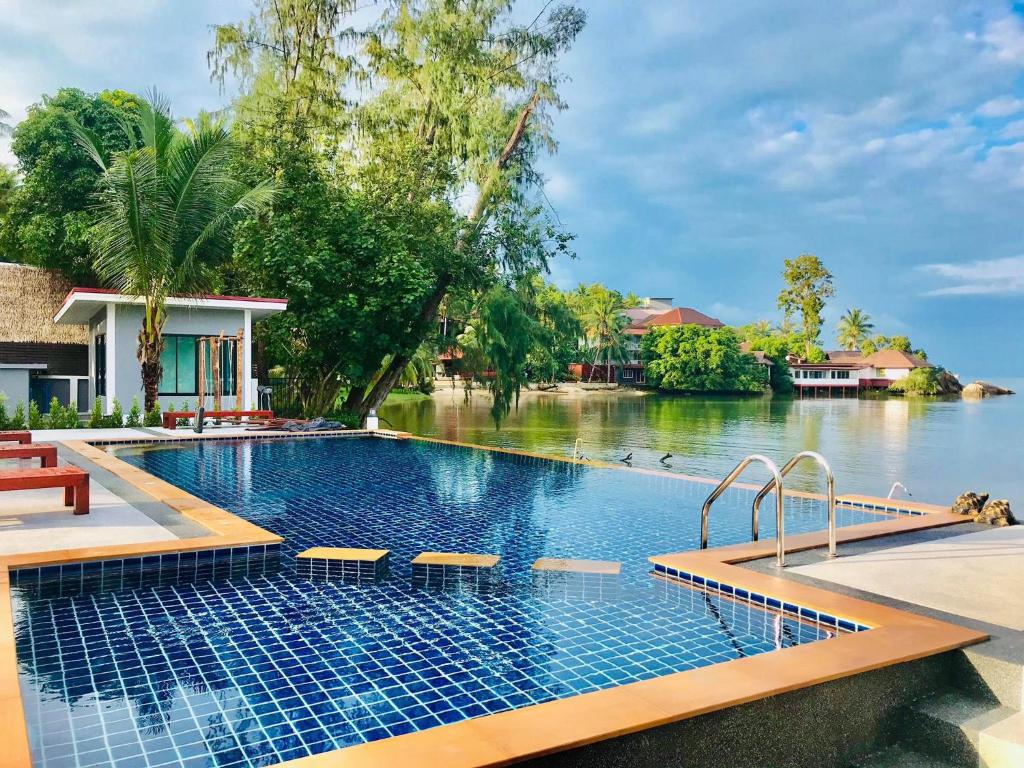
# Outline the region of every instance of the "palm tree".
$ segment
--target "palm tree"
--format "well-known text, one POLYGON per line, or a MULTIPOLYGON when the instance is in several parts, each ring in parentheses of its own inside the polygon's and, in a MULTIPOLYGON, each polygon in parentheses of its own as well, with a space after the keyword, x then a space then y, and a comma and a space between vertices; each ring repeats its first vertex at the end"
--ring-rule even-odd
POLYGON ((137 356, 141 366, 146 411, 155 407, 162 371, 163 327, 166 319, 165 300, 172 293, 195 295, 209 289, 217 267, 229 253, 231 226, 242 217, 260 213, 272 203, 276 189, 269 180, 251 187, 235 178, 229 168, 234 145, 224 122, 202 114, 197 121, 186 121, 182 131, 173 124, 166 101, 155 92, 148 101, 140 100, 137 120, 121 125, 129 139, 129 149, 108 154, 95 134, 80 126, 76 127, 77 140, 103 171, 96 197, 97 220, 91 231, 95 270, 102 281, 123 293, 144 298, 144 317, 138 340, 137 356))
POLYGON ((603 355, 605 362, 606 382, 610 377, 612 361, 620 362, 626 359, 626 340, 623 331, 627 323, 621 295, 602 286, 594 286, 591 291, 581 320, 595 355, 588 382, 592 380, 595 367, 603 355))
POLYGON ((10 114, 1 108, 0 109, 0 136, 6 136, 11 134, 13 130, 12 126, 3 121, 10 117, 10 114))
POLYGON ((844 350, 853 351, 859 350, 861 346, 868 338, 875 325, 869 321, 871 317, 858 308, 847 309, 837 326, 837 341, 844 350))

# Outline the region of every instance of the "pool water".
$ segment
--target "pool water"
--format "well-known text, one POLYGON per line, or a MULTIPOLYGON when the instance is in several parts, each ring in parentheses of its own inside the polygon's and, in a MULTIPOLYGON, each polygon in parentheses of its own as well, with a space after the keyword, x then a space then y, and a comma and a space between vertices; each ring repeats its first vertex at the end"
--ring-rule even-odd
MULTIPOLYGON (((39 766, 258 766, 826 638, 835 630, 651 577, 647 556, 697 547, 700 506, 710 487, 701 483, 421 442, 371 439, 224 441, 113 449, 120 458, 284 537, 277 568, 214 578, 162 580, 132 588, 19 580, 13 588, 17 653, 34 761, 39 766), (302 579, 293 555, 313 545, 391 549, 389 575, 377 584, 302 579), (414 585, 409 562, 422 550, 500 554, 499 579, 489 588, 430 589, 414 585), (530 569, 539 556, 621 561, 622 575, 583 597, 537 582, 530 569)), ((729 490, 712 510, 711 544, 718 545, 748 540, 751 491, 729 490)), ((822 529, 826 513, 821 501, 787 499, 787 533, 822 529)), ((877 521, 876 514, 844 508, 839 524, 877 521)), ((769 498, 761 522, 764 537, 775 534, 769 498)))

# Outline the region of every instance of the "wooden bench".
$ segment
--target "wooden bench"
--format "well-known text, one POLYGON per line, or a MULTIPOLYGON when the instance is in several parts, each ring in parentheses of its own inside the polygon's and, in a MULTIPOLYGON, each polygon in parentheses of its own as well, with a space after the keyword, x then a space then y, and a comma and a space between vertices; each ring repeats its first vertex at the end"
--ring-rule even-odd
POLYGON ((76 467, 66 466, 34 469, 0 471, 0 491, 21 490, 29 490, 64 487, 64 506, 74 506, 74 515, 89 514, 89 473, 76 467))
POLYGON ((22 444, 11 446, 0 446, 0 459, 19 459, 40 458, 40 468, 57 467, 57 446, 46 444, 22 444))
MULTIPOLYGON (((204 418, 209 419, 232 418, 238 418, 247 417, 252 418, 273 419, 273 412, 269 410, 221 410, 219 411, 204 411, 204 418)), ((192 419, 196 417, 196 411, 170 411, 162 413, 162 427, 171 430, 175 429, 179 419, 192 419)))
POLYGON ((0 442, 16 442, 20 444, 28 444, 32 442, 31 433, 30 431, 0 431, 0 442))

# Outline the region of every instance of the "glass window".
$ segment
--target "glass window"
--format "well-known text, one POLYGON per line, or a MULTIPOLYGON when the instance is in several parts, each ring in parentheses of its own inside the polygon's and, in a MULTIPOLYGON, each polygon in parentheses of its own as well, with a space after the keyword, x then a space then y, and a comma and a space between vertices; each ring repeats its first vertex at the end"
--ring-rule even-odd
MULTIPOLYGON (((235 393, 236 383, 237 340, 233 339, 224 339, 220 346, 219 368, 222 390, 222 394, 229 395, 235 393)), ((212 394, 214 389, 213 382, 212 347, 208 342, 205 346, 205 390, 208 394, 212 394)))
POLYGON ((196 336, 164 335, 164 349, 161 354, 162 376, 158 392, 163 395, 182 394, 197 394, 196 366, 197 362, 197 347, 196 336))
MULTIPOLYGON (((189 335, 165 335, 161 361, 163 370, 159 393, 165 395, 198 395, 198 368, 199 346, 198 337, 189 335)), ((225 339, 221 345, 219 363, 222 394, 229 395, 235 392, 236 380, 236 352, 237 342, 233 339, 225 339)), ((205 351, 205 375, 204 390, 207 395, 213 395, 213 367, 211 361, 212 345, 208 342, 204 345, 205 351)))

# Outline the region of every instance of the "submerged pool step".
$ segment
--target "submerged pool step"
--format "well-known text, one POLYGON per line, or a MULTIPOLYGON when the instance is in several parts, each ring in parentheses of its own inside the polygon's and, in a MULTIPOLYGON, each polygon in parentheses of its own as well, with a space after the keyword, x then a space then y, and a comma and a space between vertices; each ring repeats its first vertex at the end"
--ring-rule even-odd
POLYGON ((487 554, 432 552, 422 552, 412 560, 413 580, 414 585, 431 587, 466 586, 474 588, 485 588, 495 585, 497 578, 497 568, 501 559, 499 555, 487 554))
POLYGON ((532 570, 534 588, 548 597, 562 599, 604 600, 615 599, 621 592, 621 562, 613 561, 558 558, 540 558, 533 563, 532 570))
POLYGON ((313 547, 296 555, 297 563, 297 572, 312 579, 320 579, 350 581, 378 581, 387 574, 390 551, 385 549, 313 547))

